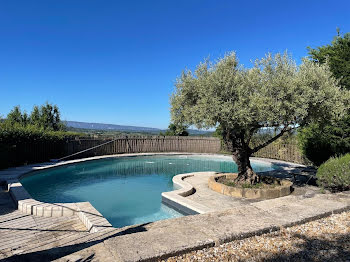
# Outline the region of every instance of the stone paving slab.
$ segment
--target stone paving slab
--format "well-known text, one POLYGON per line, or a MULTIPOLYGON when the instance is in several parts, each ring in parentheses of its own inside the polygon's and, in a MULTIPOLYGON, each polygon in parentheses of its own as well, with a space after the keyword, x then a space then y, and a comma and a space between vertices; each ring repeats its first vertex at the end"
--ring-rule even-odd
POLYGON ((143 232, 135 233, 108 239, 104 243, 119 261, 135 261, 152 260, 158 258, 163 258, 183 253, 193 249, 198 249, 208 246, 214 246, 237 239, 240 239, 277 230, 281 227, 288 227, 292 225, 303 223, 315 219, 326 216, 332 213, 337 213, 350 209, 350 205, 344 202, 337 201, 337 195, 333 195, 331 201, 327 195, 318 195, 317 197, 311 198, 303 198, 296 196, 290 196, 288 200, 281 198, 272 200, 270 207, 268 200, 233 208, 225 211, 211 212, 206 214, 194 215, 183 218, 171 219, 167 221, 158 221, 145 226, 143 232))
POLYGON ((201 173, 196 173, 192 176, 183 179, 190 184, 195 188, 196 193, 185 197, 197 203, 199 203, 207 207, 212 211, 219 211, 245 205, 251 203, 256 202, 260 200, 256 200, 241 198, 235 198, 218 193, 212 190, 208 186, 208 179, 216 173, 205 172, 201 173))
POLYGON ((350 195, 344 194, 338 195, 320 195, 309 198, 297 196, 291 196, 287 199, 283 198, 271 200, 263 205, 263 201, 247 205, 243 207, 237 207, 224 211, 210 212, 206 214, 194 215, 181 218, 171 219, 137 226, 133 226, 120 229, 112 229, 106 234, 98 233, 83 235, 62 233, 61 238, 56 235, 45 234, 46 237, 38 237, 34 240, 30 236, 22 241, 15 241, 21 246, 26 248, 17 250, 12 248, 1 249, 13 254, 18 254, 17 258, 43 258, 42 250, 48 250, 43 257, 52 258, 59 257, 57 261, 77 261, 89 258, 98 261, 133 261, 152 260, 210 246, 218 245, 225 242, 275 230, 282 226, 305 222, 305 219, 323 216, 330 212, 332 206, 338 207, 331 212, 338 212, 349 207, 348 203, 350 195), (47 244, 39 246, 38 238, 47 244), (328 203, 321 206, 320 203, 328 203))
POLYGON ((15 209, 15 206, 8 192, 0 188, 0 260, 11 257, 16 260, 18 257, 18 261, 26 261, 20 259, 20 255, 46 249, 50 247, 55 247, 59 246, 59 240, 73 236, 77 241, 83 236, 89 234, 85 226, 81 222, 78 217, 60 217, 56 218, 38 217, 22 213, 21 211, 15 209))

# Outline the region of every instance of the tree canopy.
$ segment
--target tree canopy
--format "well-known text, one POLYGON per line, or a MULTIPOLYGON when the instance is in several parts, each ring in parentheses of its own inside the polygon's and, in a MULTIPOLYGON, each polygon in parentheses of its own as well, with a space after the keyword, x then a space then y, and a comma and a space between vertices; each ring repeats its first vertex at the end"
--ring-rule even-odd
POLYGON ((167 130, 163 134, 161 131, 160 135, 171 136, 188 136, 189 134, 187 130, 185 129, 188 127, 181 125, 176 125, 172 123, 170 123, 167 130))
POLYGON ((23 113, 23 115, 19 106, 15 106, 10 112, 7 116, 6 121, 7 121, 11 124, 17 123, 24 124, 24 125, 28 122, 28 118, 26 112, 23 113))
POLYGON ((246 68, 239 64, 235 53, 232 52, 215 62, 206 60, 198 65, 195 71, 188 70, 183 72, 176 82, 176 88, 171 98, 171 115, 174 125, 194 125, 200 128, 207 128, 216 127, 219 123, 223 132, 223 138, 238 165, 240 175, 253 173, 250 167, 249 156, 263 147, 274 141, 279 137, 297 127, 302 126, 313 121, 329 121, 340 117, 343 113, 349 100, 349 93, 341 90, 338 86, 338 82, 332 75, 327 64, 317 64, 305 58, 300 66, 286 53, 273 55, 268 54, 260 60, 256 60, 252 68, 246 68), (254 148, 249 148, 249 142, 253 135, 257 133, 259 128, 272 127, 279 131, 274 137, 254 148))
MULTIPOLYGON (((316 165, 320 165, 332 156, 341 155, 350 152, 350 109, 348 105, 348 111, 346 115, 338 121, 331 124, 319 122, 310 124, 298 132, 299 141, 303 152, 309 160, 310 160, 316 165)), ((338 35, 334 37, 333 41, 327 45, 318 47, 314 49, 308 48, 311 60, 316 63, 321 64, 328 62, 330 70, 339 81, 341 88, 350 90, 350 33, 347 33, 341 36, 338 30, 338 35)))
POLYGON ((8 115, 4 123, 12 125, 19 125, 23 126, 32 125, 45 130, 50 130, 55 131, 64 130, 65 128, 64 124, 61 122, 59 109, 56 105, 52 105, 48 103, 44 104, 39 107, 35 105, 29 117, 26 112, 22 112, 19 106, 15 106, 8 115))
POLYGON ((334 76, 338 79, 341 86, 346 89, 350 90, 350 33, 347 33, 342 36, 338 29, 338 33, 330 44, 314 48, 308 47, 309 54, 311 59, 315 62, 323 64, 327 61, 330 69, 334 76))
POLYGON ((298 135, 298 140, 304 155, 311 161, 318 166, 327 161, 330 157, 335 156, 343 155, 350 152, 350 114, 339 121, 332 124, 313 123, 299 130, 298 135))
POLYGON ((250 69, 239 66, 235 53, 230 53, 216 63, 212 63, 207 60, 200 64, 193 73, 189 70, 184 72, 176 81, 176 90, 171 99, 171 115, 174 123, 184 123, 188 125, 194 124, 199 128, 209 128, 214 127, 219 123, 225 128, 230 128, 240 131, 255 131, 262 127, 278 127, 282 129, 288 129, 292 126, 304 124, 312 119, 327 120, 336 118, 344 109, 343 96, 327 65, 315 64, 305 59, 299 68, 287 53, 274 55, 268 54, 265 58, 256 61, 254 67, 250 69))

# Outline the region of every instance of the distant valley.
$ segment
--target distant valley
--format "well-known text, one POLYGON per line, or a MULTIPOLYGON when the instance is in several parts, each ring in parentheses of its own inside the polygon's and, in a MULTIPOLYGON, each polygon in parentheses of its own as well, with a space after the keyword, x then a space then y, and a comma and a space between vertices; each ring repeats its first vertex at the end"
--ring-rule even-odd
MULTIPOLYGON (((160 132, 164 132, 167 130, 157 128, 145 127, 131 126, 111 124, 97 123, 93 123, 73 121, 65 121, 66 126, 71 130, 87 130, 94 131, 92 130, 98 131, 113 132, 140 133, 152 134, 156 135, 160 133, 160 132)), ((188 129, 189 134, 192 135, 209 135, 213 132, 192 129, 188 129)))

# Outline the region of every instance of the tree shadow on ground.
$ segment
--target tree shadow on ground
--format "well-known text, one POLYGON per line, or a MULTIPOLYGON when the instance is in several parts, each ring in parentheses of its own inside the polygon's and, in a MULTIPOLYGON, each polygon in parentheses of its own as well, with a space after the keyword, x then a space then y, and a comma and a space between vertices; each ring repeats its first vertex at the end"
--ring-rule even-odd
MULTIPOLYGON (((110 232, 105 234, 106 236, 102 235, 97 239, 77 244, 64 246, 60 247, 56 247, 39 251, 16 255, 6 258, 0 260, 1 261, 11 262, 42 261, 50 261, 55 260, 82 250, 98 244, 103 242, 108 239, 124 235, 147 231, 146 226, 151 223, 146 223, 112 234, 110 232)), ((83 259, 79 259, 78 261, 85 262, 94 260, 94 254, 90 254, 89 256, 83 259)))
POLYGON ((340 261, 350 261, 350 234, 346 234, 335 237, 333 235, 333 240, 328 240, 316 238, 310 238, 303 235, 297 234, 293 234, 292 237, 302 239, 304 242, 295 246, 299 251, 295 253, 289 254, 285 254, 281 253, 274 256, 263 260, 269 262, 292 261, 333 261, 331 262, 340 261))
MULTIPOLYGON (((316 169, 311 167, 292 167, 294 168, 284 169, 277 169, 270 171, 261 172, 258 174, 265 176, 270 176, 281 179, 286 179, 292 181, 294 186, 301 187, 307 186, 309 185, 313 186, 317 186, 316 181, 316 169)), ((285 165, 283 164, 276 164, 277 167, 282 167, 285 165)))
POLYGON ((15 211, 17 209, 14 209, 14 208, 3 205, 0 204, 0 216, 6 215, 11 213, 15 211))
POLYGON ((15 207, 15 205, 10 195, 6 190, 5 186, 0 186, 0 216, 8 214, 16 210, 15 207))

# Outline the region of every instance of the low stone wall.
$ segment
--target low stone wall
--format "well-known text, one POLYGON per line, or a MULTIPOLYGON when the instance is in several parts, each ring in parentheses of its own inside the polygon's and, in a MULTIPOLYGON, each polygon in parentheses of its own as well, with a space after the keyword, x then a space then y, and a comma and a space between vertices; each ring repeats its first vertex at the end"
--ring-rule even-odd
POLYGON ((281 180, 281 185, 273 188, 247 188, 227 186, 227 185, 217 182, 218 178, 223 177, 230 178, 228 179, 233 179, 237 178, 237 174, 218 174, 220 175, 215 175, 209 178, 208 183, 209 188, 219 193, 230 196, 235 197, 243 197, 253 199, 271 199, 286 196, 291 193, 291 187, 293 183, 287 180, 281 180))

